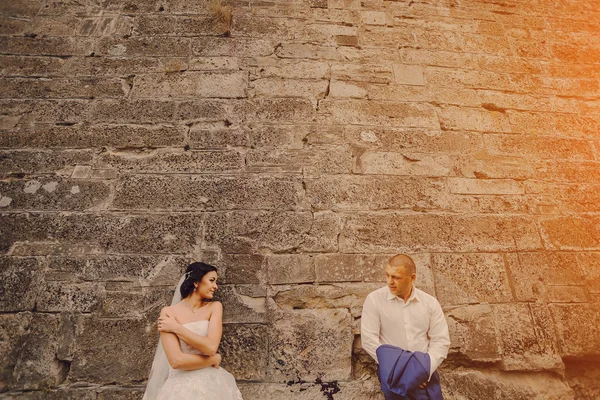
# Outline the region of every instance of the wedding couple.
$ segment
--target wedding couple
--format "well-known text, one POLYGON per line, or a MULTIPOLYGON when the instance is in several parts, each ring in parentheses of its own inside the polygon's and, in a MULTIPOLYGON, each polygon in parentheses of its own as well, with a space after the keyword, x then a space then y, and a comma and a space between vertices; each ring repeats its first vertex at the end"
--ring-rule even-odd
MULTIPOLYGON (((379 364, 378 374, 386 399, 441 400, 442 395, 437 368, 446 357, 450 344, 448 328, 441 306, 435 298, 415 287, 416 269, 414 261, 408 255, 398 254, 388 260, 384 270, 387 285, 369 294, 364 303, 361 321, 361 334, 362 346, 379 364)), ((217 352, 222 334, 222 304, 211 300, 218 287, 216 267, 196 261, 190 264, 178 284, 171 306, 161 309, 158 325, 160 340, 143 400, 241 400, 242 396, 232 375, 220 367, 221 357, 217 352)))

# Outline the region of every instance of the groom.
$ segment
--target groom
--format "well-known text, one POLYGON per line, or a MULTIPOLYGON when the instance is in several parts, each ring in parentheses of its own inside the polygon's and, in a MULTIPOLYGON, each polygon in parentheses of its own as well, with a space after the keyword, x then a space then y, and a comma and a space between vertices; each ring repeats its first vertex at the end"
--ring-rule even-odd
POLYGON ((390 344, 412 352, 418 351, 429 354, 430 362, 429 379, 425 381, 415 390, 424 392, 429 380, 439 382, 436 370, 441 363, 446 357, 450 344, 448 328, 441 306, 434 297, 420 290, 413 285, 416 279, 416 267, 414 262, 408 255, 398 254, 388 260, 385 270, 385 274, 387 285, 370 293, 364 302, 361 321, 361 336, 362 346, 369 355, 377 361, 376 349, 383 344, 390 344))

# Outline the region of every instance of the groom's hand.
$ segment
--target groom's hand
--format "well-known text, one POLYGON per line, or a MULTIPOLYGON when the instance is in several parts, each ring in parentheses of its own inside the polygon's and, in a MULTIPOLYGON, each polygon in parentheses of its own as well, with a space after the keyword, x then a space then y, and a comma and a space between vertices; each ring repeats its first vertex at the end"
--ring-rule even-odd
POLYGON ((421 388, 425 388, 427 386, 427 382, 423 382, 419 387, 421 388))
POLYGON ((180 325, 175 318, 167 314, 167 315, 163 316, 158 319, 158 331, 163 332, 169 332, 176 333, 176 331, 180 325))

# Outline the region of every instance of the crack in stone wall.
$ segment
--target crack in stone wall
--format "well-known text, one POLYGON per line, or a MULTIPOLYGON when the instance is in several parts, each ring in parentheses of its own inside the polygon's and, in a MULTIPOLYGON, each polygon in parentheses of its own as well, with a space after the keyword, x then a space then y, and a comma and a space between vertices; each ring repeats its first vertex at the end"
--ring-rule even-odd
POLYGON ((367 293, 383 285, 382 266, 396 252, 410 253, 418 264, 417 286, 440 299, 450 327, 452 347, 440 370, 446 399, 597 399, 600 379, 600 156, 599 133, 600 13, 594 1, 370 0, 193 0, 103 1, 17 0, 0 3, 0 397, 11 399, 140 399, 157 339, 155 320, 188 262, 199 259, 217 265, 222 280, 218 298, 224 303, 223 365, 236 376, 245 399, 381 399, 373 362, 360 345, 360 310, 367 293))

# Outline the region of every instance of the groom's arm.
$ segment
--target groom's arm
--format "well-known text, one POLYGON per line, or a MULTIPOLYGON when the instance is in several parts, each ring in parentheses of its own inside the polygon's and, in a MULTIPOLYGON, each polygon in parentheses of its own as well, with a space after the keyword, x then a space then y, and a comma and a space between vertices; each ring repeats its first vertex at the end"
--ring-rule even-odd
POLYGON ((368 295, 363 305, 361 320, 361 343, 363 348, 374 360, 378 362, 376 352, 377 349, 381 344, 379 337, 380 329, 380 324, 379 311, 371 296, 368 295))

